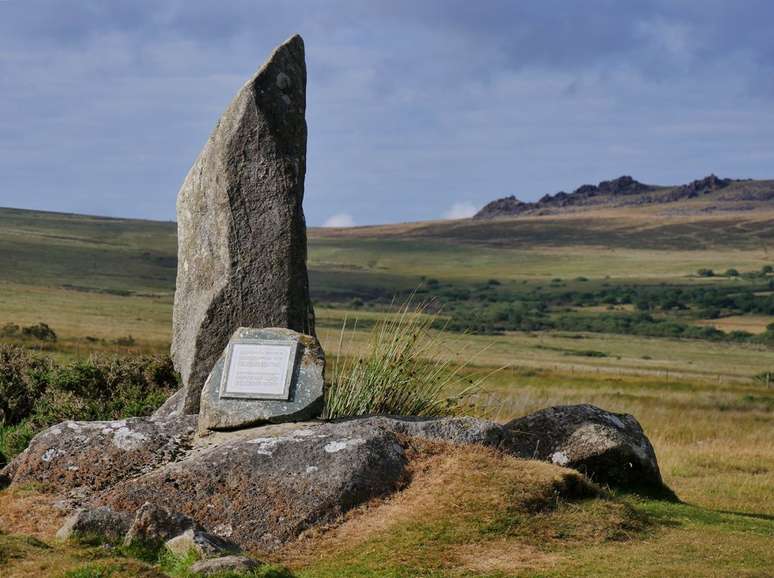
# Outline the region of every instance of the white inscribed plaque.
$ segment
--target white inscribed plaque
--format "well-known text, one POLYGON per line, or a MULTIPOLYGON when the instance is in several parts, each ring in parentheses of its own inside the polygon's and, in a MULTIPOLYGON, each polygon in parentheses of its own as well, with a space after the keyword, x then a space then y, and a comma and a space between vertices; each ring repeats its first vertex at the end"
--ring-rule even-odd
POLYGON ((221 397, 235 397, 261 399, 288 399, 290 382, 295 355, 296 343, 254 343, 236 342, 231 344, 221 390, 221 397))

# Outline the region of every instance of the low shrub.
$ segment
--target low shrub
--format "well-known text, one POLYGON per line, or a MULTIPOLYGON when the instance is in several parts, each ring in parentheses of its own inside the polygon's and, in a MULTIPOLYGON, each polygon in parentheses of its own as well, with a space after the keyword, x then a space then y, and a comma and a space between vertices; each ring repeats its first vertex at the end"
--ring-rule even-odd
POLYGON ((51 364, 48 360, 32 355, 22 348, 10 346, 0 346, 0 424, 7 425, 15 425, 30 414, 34 404, 45 389, 46 376, 50 370, 51 364))
POLYGON ((45 323, 39 323, 34 325, 22 327, 13 323, 6 323, 0 330, 0 337, 5 337, 28 338, 37 339, 43 341, 57 341, 57 335, 52 328, 45 323))
POLYGON ((57 341, 57 335, 52 328, 45 323, 38 323, 38 324, 22 328, 22 337, 29 337, 43 341, 57 341))
POLYGON ((33 435, 46 427, 65 420, 109 420, 132 416, 150 415, 178 387, 178 379, 169 357, 144 356, 128 357, 114 357, 96 356, 89 359, 60 363, 16 346, 0 346, 0 451, 8 460, 24 449, 33 435))

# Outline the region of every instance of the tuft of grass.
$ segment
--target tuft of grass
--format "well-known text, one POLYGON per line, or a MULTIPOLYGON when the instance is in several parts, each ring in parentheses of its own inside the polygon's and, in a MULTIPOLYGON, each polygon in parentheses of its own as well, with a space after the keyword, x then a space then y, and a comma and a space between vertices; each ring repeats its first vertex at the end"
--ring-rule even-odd
POLYGON ((430 313, 427 303, 416 305, 409 300, 399 308, 396 314, 379 320, 372 327, 368 344, 364 351, 353 353, 352 346, 357 334, 357 322, 350 329, 346 317, 340 333, 337 354, 326 396, 324 418, 329 419, 365 415, 443 416, 461 413, 466 407, 465 402, 478 392, 486 376, 467 381, 462 372, 470 362, 455 363, 447 356, 438 356, 439 351, 446 349, 443 333, 431 329, 437 317, 430 313), (449 397, 451 391, 457 392, 449 397))
POLYGON ((182 556, 174 554, 165 548, 159 556, 159 567, 161 571, 170 576, 177 578, 186 578, 191 575, 190 568, 193 564, 199 560, 198 554, 192 550, 182 556))
MULTIPOLYGON (((174 554, 167 550, 164 550, 159 557, 158 566, 161 571, 166 575, 172 578, 195 578, 200 575, 191 573, 191 566, 200 559, 198 555, 195 551, 189 551, 186 555, 180 556, 174 554)), ((228 571, 215 574, 213 578, 294 578, 294 574, 284 567, 275 565, 263 564, 251 572, 240 572, 228 571)))
POLYGON ((111 578, 114 574, 114 568, 100 564, 90 564, 79 568, 74 569, 66 572, 61 576, 64 578, 111 578))

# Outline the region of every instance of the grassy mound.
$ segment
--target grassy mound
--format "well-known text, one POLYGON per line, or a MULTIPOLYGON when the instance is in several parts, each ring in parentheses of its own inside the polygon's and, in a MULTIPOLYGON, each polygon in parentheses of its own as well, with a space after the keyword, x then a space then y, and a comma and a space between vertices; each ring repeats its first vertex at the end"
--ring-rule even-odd
MULTIPOLYGON (((629 539, 638 536, 647 525, 633 508, 605 494, 574 471, 538 462, 516 459, 485 448, 423 442, 411 449, 411 483, 400 493, 357 509, 334 526, 312 530, 268 561, 278 564, 268 575, 298 577, 464 575, 487 576, 509 575, 513 569, 541 569, 554 565, 557 549, 629 539)), ((172 564, 167 556, 152 565, 131 558, 129 553, 55 542, 52 538, 58 523, 36 525, 34 520, 49 519, 54 511, 51 497, 28 490, 13 489, 0 493, 0 503, 9 514, 0 518, 0 530, 17 533, 0 535, 0 546, 8 576, 32 577, 32 569, 52 571, 52 576, 186 576, 186 564, 172 564)))
POLYGON ((539 462, 518 459, 483 448, 424 444, 412 460, 413 480, 404 491, 385 501, 374 503, 353 512, 336 528, 313 531, 285 550, 279 559, 303 576, 317 577, 350 576, 464 575, 493 576, 507 575, 516 569, 539 569, 552 566, 557 549, 611 541, 627 540, 640 535, 648 526, 643 517, 631 507, 606 495, 576 472, 539 462))
MULTIPOLYGON (((334 526, 312 530, 274 557, 254 575, 266 578, 387 577, 410 576, 441 577, 580 576, 767 576, 773 560, 770 547, 774 524, 769 517, 712 510, 688 504, 608 495, 574 472, 543 463, 512 458, 481 448, 423 444, 411 457, 412 481, 402 492, 356 509, 334 526)), ((11 578, 50 576, 57 578, 128 578, 134 576, 188 578, 191 560, 163 557, 155 563, 143 562, 118 549, 59 543, 52 538, 61 514, 53 505, 53 498, 26 488, 0 491, 0 576, 11 578)))

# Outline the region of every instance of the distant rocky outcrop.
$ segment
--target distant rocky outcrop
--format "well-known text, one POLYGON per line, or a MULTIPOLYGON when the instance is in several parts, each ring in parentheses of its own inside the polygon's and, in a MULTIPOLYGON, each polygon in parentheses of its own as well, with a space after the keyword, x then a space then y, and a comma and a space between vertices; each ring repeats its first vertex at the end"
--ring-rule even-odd
POLYGON ((738 181, 719 178, 713 174, 685 185, 669 187, 650 185, 642 183, 629 176, 624 176, 608 181, 603 181, 596 185, 583 185, 571 193, 561 191, 555 194, 547 194, 535 202, 521 202, 514 196, 505 197, 488 203, 475 215, 473 219, 487 219, 523 215, 553 214, 576 208, 607 206, 625 206, 667 203, 696 198, 725 188, 738 181))
POLYGON ((727 187, 735 181, 731 179, 722 179, 712 174, 702 179, 696 180, 688 184, 680 186, 669 192, 668 194, 661 198, 662 202, 673 202, 681 200, 696 198, 727 187))
POLYGON ((176 408, 165 407, 165 412, 197 413, 203 384, 234 331, 239 327, 283 327, 314 336, 314 317, 308 289, 306 229, 302 206, 306 165, 307 126, 305 119, 306 95, 306 71, 303 39, 297 34, 278 47, 256 74, 238 92, 218 122, 210 138, 196 160, 178 194, 178 270, 174 303, 172 357, 185 385, 176 408))
POLYGON ((529 210, 532 204, 522 202, 513 195, 504 197, 491 202, 486 205, 475 214, 474 218, 484 219, 505 216, 517 215, 529 210))

